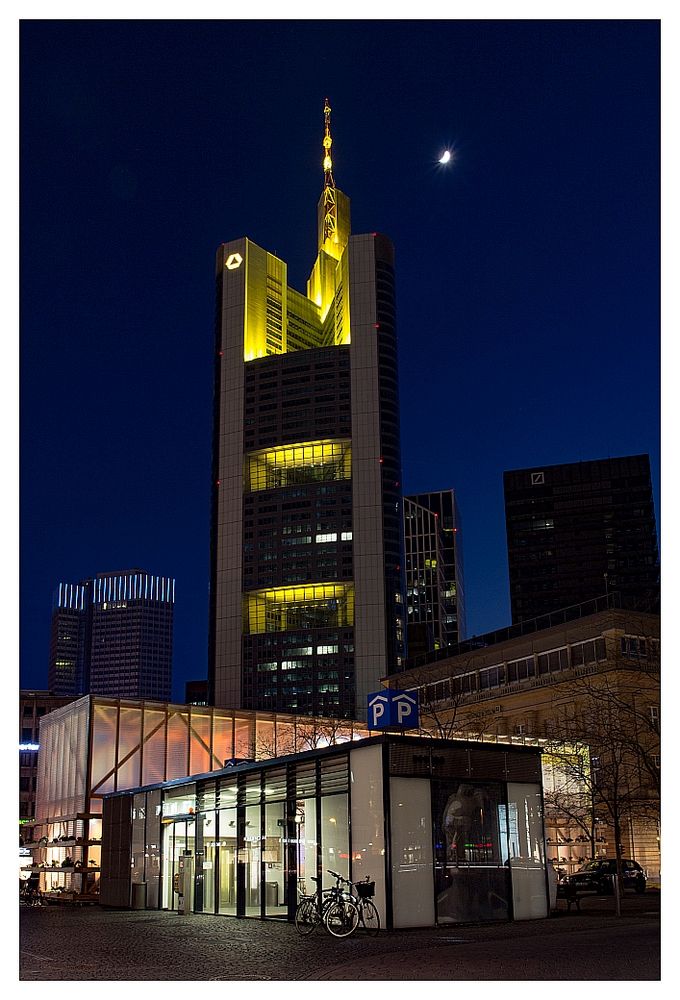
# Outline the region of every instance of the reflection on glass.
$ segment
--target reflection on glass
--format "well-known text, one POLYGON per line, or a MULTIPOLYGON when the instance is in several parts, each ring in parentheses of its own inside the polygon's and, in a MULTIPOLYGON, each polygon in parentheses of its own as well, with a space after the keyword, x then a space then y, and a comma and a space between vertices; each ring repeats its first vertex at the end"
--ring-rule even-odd
POLYGON ((490 919, 506 919, 508 915, 508 870, 504 863, 503 841, 499 810, 501 803, 501 785, 496 783, 483 784, 444 779, 433 784, 435 835, 437 918, 440 922, 459 922, 490 919))

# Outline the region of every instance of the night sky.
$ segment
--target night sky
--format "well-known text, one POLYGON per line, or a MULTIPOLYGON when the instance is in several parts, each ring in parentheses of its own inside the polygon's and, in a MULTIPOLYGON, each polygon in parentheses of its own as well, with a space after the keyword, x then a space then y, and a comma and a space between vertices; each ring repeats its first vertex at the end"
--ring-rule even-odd
POLYGON ((396 244, 403 478, 405 493, 455 487, 462 513, 469 634, 510 624, 502 476, 507 469, 649 452, 659 517, 659 27, 655 21, 23 21, 20 60, 20 687, 46 689, 52 591, 58 583, 135 566, 177 578, 173 698, 183 702, 185 679, 206 677, 215 248, 244 234, 288 262, 290 283, 302 292, 316 254, 316 205, 322 186, 323 100, 331 99, 335 183, 352 199, 353 232, 383 231, 396 244), (436 162, 445 147, 455 152, 446 169, 436 162))

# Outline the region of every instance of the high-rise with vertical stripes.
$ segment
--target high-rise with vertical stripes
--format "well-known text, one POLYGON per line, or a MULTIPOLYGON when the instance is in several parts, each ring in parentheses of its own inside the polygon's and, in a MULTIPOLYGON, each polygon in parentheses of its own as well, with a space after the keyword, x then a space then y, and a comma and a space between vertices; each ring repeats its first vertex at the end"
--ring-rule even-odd
POLYGON ((54 594, 52 614, 48 684, 52 694, 64 696, 90 693, 120 698, 167 701, 171 700, 173 631, 175 582, 172 578, 154 575, 138 568, 111 573, 102 573, 76 584, 60 583, 54 594))
POLYGON ((360 718, 366 715, 366 695, 380 687, 379 678, 400 668, 404 655, 404 575, 393 246, 380 234, 351 235, 349 200, 334 184, 331 155, 330 108, 326 101, 323 144, 324 185, 319 203, 317 256, 304 295, 288 285, 287 263, 243 237, 217 248, 209 670, 209 698, 214 705, 360 718))

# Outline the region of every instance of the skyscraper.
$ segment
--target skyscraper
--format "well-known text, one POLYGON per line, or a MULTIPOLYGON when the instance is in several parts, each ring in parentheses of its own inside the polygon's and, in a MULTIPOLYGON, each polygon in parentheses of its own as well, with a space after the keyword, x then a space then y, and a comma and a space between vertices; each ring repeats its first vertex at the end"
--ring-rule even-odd
POLYGON ((412 495, 404 499, 404 523, 406 554, 406 572, 409 657, 456 644, 465 638, 466 630, 462 532, 462 522, 454 491, 450 489, 412 495))
POLYGON ((658 547, 649 460, 647 455, 630 456, 504 472, 504 484, 512 621, 516 623, 616 592, 625 608, 659 613, 659 578, 658 547))
POLYGON ((175 581, 170 578, 152 575, 140 569, 131 569, 114 573, 103 573, 76 584, 60 584, 54 595, 52 617, 48 681, 50 690, 54 695, 67 696, 89 693, 122 698, 144 698, 162 701, 171 700, 172 676, 172 651, 175 581))
POLYGON ((244 237, 218 247, 216 262, 217 288, 214 411, 209 680, 211 702, 222 705, 358 718, 365 714, 366 695, 379 686, 379 678, 400 666, 404 653, 404 587, 400 449, 394 289, 394 250, 389 240, 380 234, 350 235, 350 201, 334 184, 331 155, 330 108, 326 101, 323 146, 324 187, 318 205, 318 252, 304 295, 288 285, 286 263, 244 237))

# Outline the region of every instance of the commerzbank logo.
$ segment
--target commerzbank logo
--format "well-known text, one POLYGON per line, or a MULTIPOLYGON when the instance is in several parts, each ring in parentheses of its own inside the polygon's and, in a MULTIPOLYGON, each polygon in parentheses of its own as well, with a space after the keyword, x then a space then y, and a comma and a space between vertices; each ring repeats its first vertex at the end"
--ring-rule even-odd
POLYGON ((225 267, 230 270, 238 269, 241 266, 243 258, 238 252, 234 252, 228 256, 225 262, 225 267))

